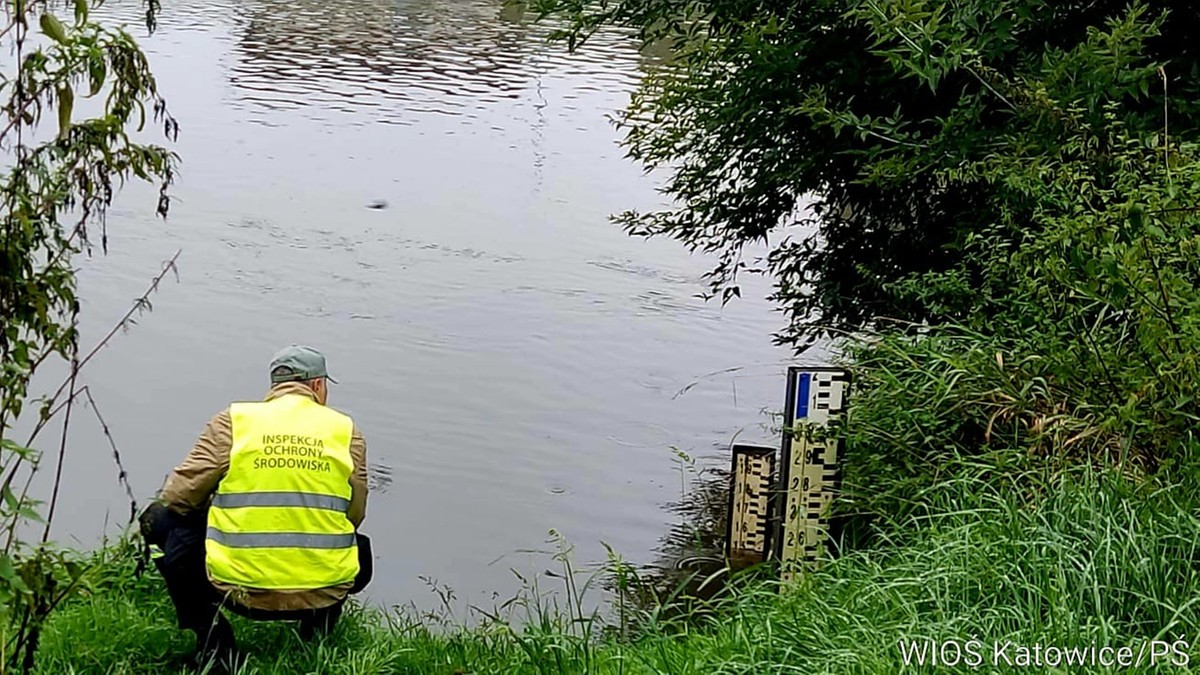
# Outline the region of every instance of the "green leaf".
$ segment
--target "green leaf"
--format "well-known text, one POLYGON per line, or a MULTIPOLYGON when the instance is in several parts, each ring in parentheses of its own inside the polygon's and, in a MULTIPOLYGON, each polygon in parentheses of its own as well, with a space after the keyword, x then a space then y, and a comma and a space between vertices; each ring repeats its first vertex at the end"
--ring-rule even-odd
POLYGON ((87 22, 89 9, 88 6, 88 0, 75 0, 74 7, 75 17, 77 25, 81 25, 87 22))
POLYGON ((18 509, 20 505, 10 486, 6 485, 0 491, 0 496, 2 496, 5 506, 10 512, 14 512, 18 509))
POLYGON ((24 594, 28 594, 32 591, 25 580, 20 576, 14 576, 11 583, 12 587, 20 593, 24 594))
POLYGON ((45 523, 43 516, 38 511, 31 507, 27 506, 23 506, 17 510, 18 515, 23 519, 37 523, 45 523))
POLYGON ((43 32, 49 37, 60 44, 66 44, 68 40, 64 27, 57 17, 49 13, 43 13, 40 19, 40 24, 43 32))
POLYGON ((1146 215, 1146 210, 1144 206, 1140 204, 1134 204, 1130 206, 1129 211, 1130 222, 1135 229, 1139 230, 1144 227, 1146 215))
POLYGON ((63 561, 63 566, 71 580, 75 581, 81 578, 86 573, 87 569, 86 567, 75 561, 68 561, 63 561))
POLYGON ((59 104, 58 110, 59 132, 59 138, 65 138, 70 129, 74 100, 73 88, 68 85, 60 89, 58 98, 59 104))
POLYGON ((90 90, 88 96, 89 98, 98 94, 104 85, 107 75, 107 67, 101 52, 98 50, 94 50, 89 61, 89 67, 90 90))
POLYGON ((11 558, 6 555, 0 555, 0 580, 6 582, 4 585, 15 590, 20 593, 28 593, 30 589, 23 579, 18 573, 11 558))
POLYGON ((0 447, 4 450, 15 454, 26 459, 36 454, 34 450, 23 446, 9 439, 0 439, 0 447))

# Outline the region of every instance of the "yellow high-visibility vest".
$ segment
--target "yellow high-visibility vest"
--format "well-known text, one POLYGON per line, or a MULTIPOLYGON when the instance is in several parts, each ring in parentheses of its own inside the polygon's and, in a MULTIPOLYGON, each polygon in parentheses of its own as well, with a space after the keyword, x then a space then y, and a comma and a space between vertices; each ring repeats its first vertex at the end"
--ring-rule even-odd
POLYGON ((219 484, 207 517, 206 564, 212 580, 245 588, 279 590, 310 590, 352 582, 359 570, 355 530, 347 515, 351 494, 349 479, 355 469, 349 450, 353 427, 352 419, 301 395, 286 395, 266 402, 236 403, 230 407, 233 439, 229 470, 219 484))

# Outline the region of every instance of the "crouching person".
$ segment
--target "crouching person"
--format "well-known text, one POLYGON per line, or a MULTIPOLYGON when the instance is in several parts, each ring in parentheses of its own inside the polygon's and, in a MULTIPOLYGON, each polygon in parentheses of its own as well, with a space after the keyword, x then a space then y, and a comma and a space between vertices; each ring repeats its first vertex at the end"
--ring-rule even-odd
POLYGON ((367 477, 365 441, 349 417, 326 406, 329 379, 323 355, 311 348, 293 346, 280 351, 270 363, 271 388, 263 401, 235 403, 212 418, 183 462, 169 476, 156 503, 142 514, 142 530, 148 542, 162 550, 154 561, 166 583, 181 628, 196 632, 196 663, 231 664, 237 657, 235 635, 221 608, 257 620, 298 620, 302 639, 309 640, 333 630, 348 595, 364 589, 371 577, 370 541, 357 531, 365 516, 367 477))

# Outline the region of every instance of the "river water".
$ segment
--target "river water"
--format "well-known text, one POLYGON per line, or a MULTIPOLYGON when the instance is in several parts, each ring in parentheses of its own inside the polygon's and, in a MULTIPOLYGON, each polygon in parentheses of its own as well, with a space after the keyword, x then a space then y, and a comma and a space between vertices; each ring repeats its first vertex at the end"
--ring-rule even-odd
MULTIPOLYGON (((622 107, 654 57, 639 54, 630 35, 605 31, 577 56, 544 41, 545 30, 492 0, 243 0, 167 0, 154 36, 138 24, 140 5, 121 0, 108 3, 100 16, 126 22, 144 46, 181 130, 175 148, 183 161, 169 220, 153 217, 153 191, 131 185, 108 217, 109 254, 79 258, 85 348, 105 334, 177 249, 179 277, 168 276, 148 313, 98 355, 83 375, 112 431, 139 500, 151 494, 186 452, 208 418, 231 400, 256 399, 266 391, 265 366, 274 350, 290 342, 310 343, 326 351, 337 385, 329 403, 353 416, 368 439, 372 489, 364 531, 375 539, 376 577, 366 596, 374 603, 432 608, 441 604, 430 583, 454 589, 457 606, 486 605, 521 589, 518 577, 557 567, 543 551, 551 528, 563 534, 580 566, 603 560, 605 542, 631 562, 651 563, 676 517, 663 508, 687 489, 674 447, 697 459, 698 466, 726 464, 729 440, 775 443, 765 410, 781 408, 786 353, 770 343, 782 319, 763 298, 767 284, 750 280, 741 299, 724 307, 695 297, 713 260, 691 255, 675 242, 628 238, 607 216, 625 209, 659 207, 661 178, 628 161, 606 116, 622 107)), ((76 412, 54 537, 84 547, 118 531, 128 512, 108 445, 90 411, 76 412)))

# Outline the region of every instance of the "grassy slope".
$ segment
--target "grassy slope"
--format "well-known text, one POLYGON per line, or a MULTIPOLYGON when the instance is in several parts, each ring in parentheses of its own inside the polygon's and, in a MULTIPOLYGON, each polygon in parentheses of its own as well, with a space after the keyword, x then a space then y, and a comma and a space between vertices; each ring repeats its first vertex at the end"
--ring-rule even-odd
MULTIPOLYGON (((1192 644, 1200 638, 1200 496, 1193 485, 1139 492, 1117 479, 1090 483, 1089 487, 1066 483, 1034 508, 1002 489, 978 485, 964 491, 961 509, 922 523, 909 540, 842 557, 784 596, 763 585, 747 587, 726 600, 717 617, 695 626, 659 625, 629 644, 579 641, 563 623, 544 618, 518 633, 498 624, 473 631, 440 631, 362 611, 351 612, 333 636, 320 646, 302 646, 287 624, 236 623, 240 642, 252 654, 247 673, 546 673, 550 672, 821 673, 952 672, 956 669, 902 668, 897 641, 927 638, 967 640, 974 635, 984 643, 982 668, 960 672, 1102 672, 1101 668, 994 668, 993 642, 1071 647, 1132 645, 1136 652, 1143 640, 1183 636, 1192 644)), ((190 637, 175 629, 169 603, 154 575, 131 581, 126 563, 116 563, 103 589, 63 609, 46 632, 39 654, 40 672, 171 672, 170 661, 189 650, 190 637)), ((1122 672, 1162 672, 1146 667, 1122 672)), ((1200 649, 1189 650, 1200 665, 1200 649)))

